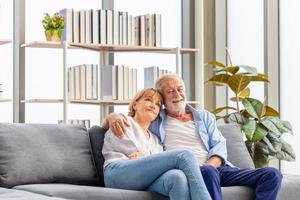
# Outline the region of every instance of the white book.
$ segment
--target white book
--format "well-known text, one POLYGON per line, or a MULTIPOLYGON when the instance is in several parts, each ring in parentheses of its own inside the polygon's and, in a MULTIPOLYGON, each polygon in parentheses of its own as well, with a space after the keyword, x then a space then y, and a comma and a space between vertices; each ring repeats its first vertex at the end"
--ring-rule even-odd
POLYGON ((98 66, 97 64, 93 64, 92 67, 92 99, 97 99, 98 97, 98 66))
POLYGON ((129 68, 128 79, 128 94, 129 92, 128 98, 131 99, 133 98, 133 85, 132 81, 133 77, 133 69, 131 68, 129 68))
POLYGON ((85 22, 86 26, 86 43, 90 43, 88 44, 92 43, 92 11, 93 10, 89 9, 85 11, 85 17, 86 15, 85 19, 86 23, 85 22))
POLYGON ((113 100, 117 99, 117 80, 116 78, 117 74, 117 70, 116 72, 117 67, 114 65, 109 65, 101 67, 101 83, 100 98, 103 100, 113 100))
POLYGON ((134 29, 134 45, 136 46, 140 45, 139 39, 140 41, 139 34, 139 18, 141 17, 137 16, 135 17, 134 18, 134 25, 133 23, 134 29))
POLYGON ((150 14, 146 14, 148 15, 145 15, 145 31, 146 29, 145 44, 147 46, 154 46, 152 45, 153 43, 153 33, 154 35, 153 26, 153 22, 152 18, 150 14))
POLYGON ((68 70, 69 74, 68 73, 69 77, 69 99, 73 100, 74 98, 75 100, 75 69, 74 67, 70 67, 68 70))
POLYGON ((61 13, 64 17, 64 29, 62 35, 62 41, 73 42, 73 9, 69 9, 65 8, 65 9, 60 10, 60 15, 61 13))
POLYGON ((145 16, 140 16, 139 21, 139 41, 141 46, 145 46, 146 28, 145 25, 146 20, 145 22, 145 16))
POLYGON ((80 41, 80 12, 78 11, 74 11, 73 14, 73 42, 75 43, 79 43, 80 41))
POLYGON ((154 33, 154 46, 159 47, 161 47, 162 43, 161 45, 161 14, 154 14, 154 29, 153 27, 154 31, 153 29, 154 33))
POLYGON ((86 25, 85 22, 86 24, 85 16, 86 18, 85 11, 86 10, 81 10, 80 13, 80 43, 86 43, 86 25))
POLYGON ((114 9, 113 14, 113 43, 114 45, 118 45, 120 44, 119 41, 119 11, 115 11, 114 9))
POLYGON ((107 43, 107 39, 106 34, 107 36, 107 32, 106 29, 107 31, 106 23, 107 25, 106 20, 106 10, 102 10, 98 11, 100 12, 100 42, 101 44, 105 44, 107 43))
POLYGON ((132 15, 128 15, 127 26, 127 40, 128 44, 126 45, 132 46, 133 44, 132 36, 133 32, 132 29, 133 23, 133 19, 132 15))
POLYGON ((80 99, 82 100, 86 100, 86 65, 81 65, 80 68, 80 99))
POLYGON ((123 17, 124 17, 122 13, 123 12, 119 12, 119 44, 122 45, 123 45, 123 30, 122 32, 123 28, 123 24, 124 26, 123 21, 123 17))
POLYGON ((152 67, 148 67, 144 68, 144 87, 146 88, 150 87, 154 87, 155 85, 155 83, 158 77, 159 69, 157 66, 150 66, 152 67))
POLYGON ((85 75, 86 85, 85 83, 86 89, 85 88, 86 95, 86 99, 92 99, 92 89, 93 85, 92 83, 93 79, 92 75, 93 71, 93 65, 89 64, 87 64, 85 69, 85 73, 86 77, 85 75))
POLYGON ((133 70, 133 96, 135 96, 137 92, 137 70, 135 67, 133 70))
POLYGON ((100 20, 99 14, 99 10, 93 10, 92 13, 92 43, 95 44, 99 44, 100 38, 99 30, 100 26, 99 28, 100 23, 99 18, 100 20))
POLYGON ((112 10, 106 10, 106 15, 107 13, 106 17, 107 17, 106 21, 107 25, 106 28, 107 26, 106 38, 107 36, 107 44, 113 44, 113 15, 112 10))
POLYGON ((124 87, 123 89, 124 85, 124 66, 120 65, 118 65, 117 68, 117 99, 120 100, 124 100, 124 87))
POLYGON ((124 100, 128 100, 129 98, 129 67, 125 66, 124 65, 123 72, 123 92, 124 100))
POLYGON ((122 17, 123 22, 122 23, 123 25, 122 29, 123 27, 122 32, 122 37, 123 37, 122 41, 123 43, 121 44, 125 45, 128 45, 127 36, 127 24, 128 18, 127 20, 128 16, 128 12, 122 12, 123 18, 122 17))
POLYGON ((80 66, 76 66, 74 67, 73 67, 75 71, 75 99, 78 100, 80 99, 80 66))

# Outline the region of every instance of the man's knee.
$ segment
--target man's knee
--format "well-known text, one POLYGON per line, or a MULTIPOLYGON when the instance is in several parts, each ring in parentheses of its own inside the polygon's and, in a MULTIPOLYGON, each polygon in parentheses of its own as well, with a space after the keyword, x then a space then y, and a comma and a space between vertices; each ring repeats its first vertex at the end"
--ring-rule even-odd
POLYGON ((281 172, 277 169, 272 167, 265 167, 267 168, 263 168, 265 169, 265 173, 267 174, 268 179, 273 179, 271 180, 278 182, 276 183, 280 183, 281 182, 283 177, 281 172))
POLYGON ((201 166, 200 168, 202 175, 205 180, 207 179, 212 180, 219 181, 220 179, 219 171, 214 167, 209 165, 203 165, 205 166, 201 166))

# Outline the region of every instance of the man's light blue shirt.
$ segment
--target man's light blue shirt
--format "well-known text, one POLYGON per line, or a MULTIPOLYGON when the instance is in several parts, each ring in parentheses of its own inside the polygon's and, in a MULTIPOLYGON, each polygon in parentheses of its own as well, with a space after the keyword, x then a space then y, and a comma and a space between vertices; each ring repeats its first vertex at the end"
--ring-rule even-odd
MULTIPOLYGON (((191 106, 187 104, 186 107, 186 111, 192 113, 193 117, 196 127, 198 133, 203 142, 205 147, 208 152, 208 158, 214 155, 221 157, 226 164, 233 166, 227 159, 227 155, 226 140, 219 131, 217 127, 216 120, 213 114, 207 111, 203 110, 196 110, 191 106)), ((166 123, 167 117, 166 111, 164 108, 160 113, 156 120, 150 124, 150 131, 158 137, 162 144, 164 144, 166 135, 165 130, 166 123)))

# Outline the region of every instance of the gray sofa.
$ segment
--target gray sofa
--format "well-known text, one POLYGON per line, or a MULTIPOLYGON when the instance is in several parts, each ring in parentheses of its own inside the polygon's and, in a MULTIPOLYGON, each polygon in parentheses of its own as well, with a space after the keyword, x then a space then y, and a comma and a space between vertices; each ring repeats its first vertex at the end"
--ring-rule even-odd
MULTIPOLYGON (((154 193, 142 191, 136 191, 105 188, 103 179, 102 166, 104 161, 101 152, 105 130, 98 126, 94 126, 88 132, 84 127, 71 125, 29 124, 14 124, 0 123, 0 199, 45 200, 73 199, 80 200, 124 200, 126 199, 135 200, 144 199, 142 200, 168 199, 167 197, 154 193)), ((253 167, 252 161, 242 140, 242 136, 238 127, 233 125, 224 125, 219 127, 223 135, 227 138, 228 148, 228 157, 231 162, 237 166, 242 167, 253 167)), ((293 200, 299 199, 300 195, 300 177, 296 176, 284 176, 282 188, 278 199, 285 199, 293 200)), ((254 190, 246 187, 227 187, 222 189, 224 200, 246 200, 255 199, 254 190)))

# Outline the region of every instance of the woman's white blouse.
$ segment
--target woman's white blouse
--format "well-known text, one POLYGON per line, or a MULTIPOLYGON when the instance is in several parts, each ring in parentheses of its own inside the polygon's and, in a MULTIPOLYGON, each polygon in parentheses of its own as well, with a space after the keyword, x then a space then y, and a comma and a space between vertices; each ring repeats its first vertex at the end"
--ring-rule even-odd
POLYGON ((128 160, 128 155, 133 153, 140 152, 147 156, 156 153, 162 152, 163 148, 159 141, 157 137, 149 131, 150 135, 150 139, 147 139, 142 130, 140 126, 134 121, 132 117, 126 116, 127 119, 131 127, 126 128, 126 133, 121 140, 119 137, 118 139, 110 129, 105 133, 105 137, 102 152, 105 159, 104 167, 113 162, 121 160, 128 160))

